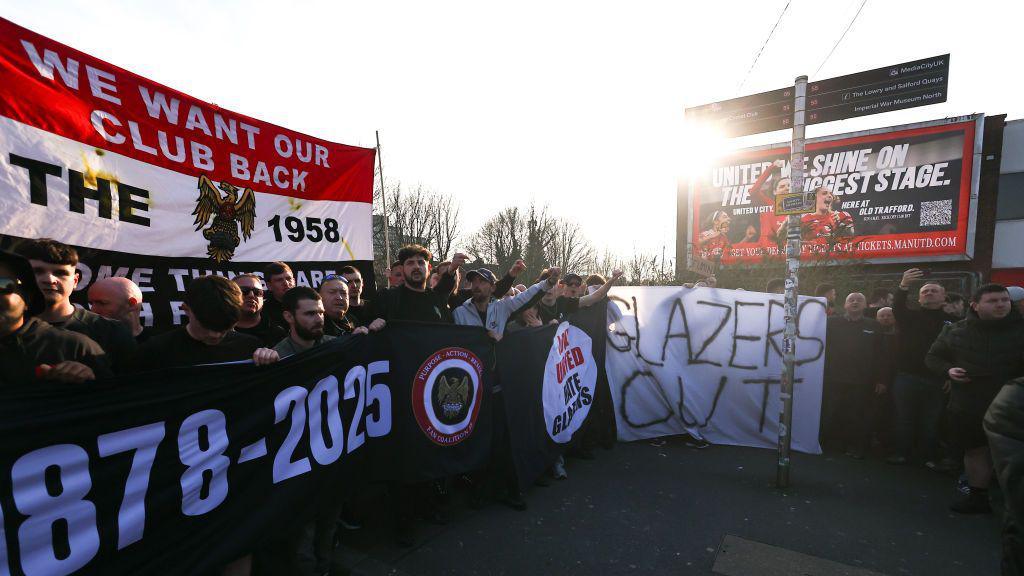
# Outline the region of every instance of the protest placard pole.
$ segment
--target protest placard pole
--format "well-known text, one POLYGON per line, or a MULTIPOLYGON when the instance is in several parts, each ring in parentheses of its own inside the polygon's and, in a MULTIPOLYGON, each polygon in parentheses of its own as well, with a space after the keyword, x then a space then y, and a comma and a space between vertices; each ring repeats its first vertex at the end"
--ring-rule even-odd
POLYGON ((376 138, 377 158, 379 170, 380 174, 383 224, 385 251, 385 266, 390 266, 392 261, 390 254, 389 227, 388 224, 388 214, 386 204, 386 189, 384 184, 384 180, 381 149, 379 137, 379 131, 375 131, 376 138))
MULTIPOLYGON (((796 357, 795 352, 797 329, 798 291, 798 276, 801 252, 801 215, 789 214, 787 222, 786 258, 787 270, 785 285, 785 316, 783 370, 780 394, 781 403, 778 447, 777 484, 778 488, 787 488, 789 484, 794 381, 796 357)), ((803 164, 804 158, 805 116, 807 76, 799 76, 795 82, 791 152, 791 191, 803 193, 804 183, 803 164)))

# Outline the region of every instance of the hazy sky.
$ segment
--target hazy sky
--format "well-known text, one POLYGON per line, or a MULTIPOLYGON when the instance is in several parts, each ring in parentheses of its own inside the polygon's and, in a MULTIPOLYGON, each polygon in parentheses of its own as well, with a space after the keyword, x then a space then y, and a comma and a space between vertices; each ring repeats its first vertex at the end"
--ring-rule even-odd
MULTIPOLYGON (((0 0, 0 16, 112 63, 231 110, 337 142, 373 147, 375 130, 381 131, 385 177, 454 194, 462 203, 466 234, 499 208, 534 200, 583 224, 594 244, 626 256, 634 250, 674 253, 676 182, 698 149, 704 157, 707 146, 686 140, 682 108, 780 87, 807 73, 814 80, 951 52, 950 96, 944 104, 810 127, 808 137, 972 113, 1024 115, 1024 77, 1018 70, 1024 1, 869 0, 850 31, 819 74, 813 75, 860 5, 862 0, 794 0, 740 92, 739 85, 787 0, 688 2, 557 2, 420 2, 279 2, 126 2, 95 0, 0 0)), ((788 131, 734 140, 737 147, 787 140, 788 131)))

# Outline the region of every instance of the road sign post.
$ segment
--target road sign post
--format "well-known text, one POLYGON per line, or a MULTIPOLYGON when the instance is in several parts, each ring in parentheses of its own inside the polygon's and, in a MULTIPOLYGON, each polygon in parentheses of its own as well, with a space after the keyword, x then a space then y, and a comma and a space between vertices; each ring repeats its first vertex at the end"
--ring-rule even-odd
MULTIPOLYGON (((785 296, 784 317, 785 322, 783 344, 783 370, 780 394, 781 402, 778 445, 777 482, 778 488, 787 488, 789 483, 793 396, 795 374, 799 272, 801 252, 801 217, 799 213, 790 213, 787 223, 785 296)), ((804 171, 805 111, 808 76, 800 76, 795 81, 793 123, 791 149, 791 190, 803 191, 804 171)))

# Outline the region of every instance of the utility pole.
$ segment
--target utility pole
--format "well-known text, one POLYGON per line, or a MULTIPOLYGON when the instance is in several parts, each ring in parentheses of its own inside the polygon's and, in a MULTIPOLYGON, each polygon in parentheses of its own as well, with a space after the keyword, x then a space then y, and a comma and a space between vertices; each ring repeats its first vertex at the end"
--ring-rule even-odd
POLYGON ((384 233, 385 255, 385 266, 390 266, 391 261, 388 214, 386 203, 386 192, 383 171, 381 148, 379 136, 379 131, 375 131, 377 147, 376 147, 382 194, 383 227, 384 233))
MULTIPOLYGON (((801 215, 789 214, 787 222, 785 300, 784 313, 785 325, 783 343, 783 368, 780 398, 782 403, 780 412, 777 473, 777 487, 785 489, 789 484, 794 382, 795 375, 798 298, 798 277, 801 254, 801 215)), ((804 193, 804 156, 806 96, 808 76, 799 76, 795 82, 791 152, 791 191, 804 193)), ((803 199, 806 206, 807 200, 806 194, 803 199)))

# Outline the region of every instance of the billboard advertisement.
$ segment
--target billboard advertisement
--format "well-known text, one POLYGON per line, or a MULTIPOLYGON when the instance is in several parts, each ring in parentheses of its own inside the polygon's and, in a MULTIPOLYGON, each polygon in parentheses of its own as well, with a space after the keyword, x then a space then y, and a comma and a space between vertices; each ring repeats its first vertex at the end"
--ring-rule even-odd
MULTIPOLYGON (((803 257, 825 260, 914 261, 971 259, 978 180, 982 116, 967 117, 808 140, 806 144, 804 193, 814 192, 814 212, 800 216, 803 257)), ((790 150, 787 143, 737 151, 717 160, 689 183, 689 242, 695 254, 726 266, 783 259, 788 217, 775 214, 775 195, 795 193, 790 184, 790 150)))

